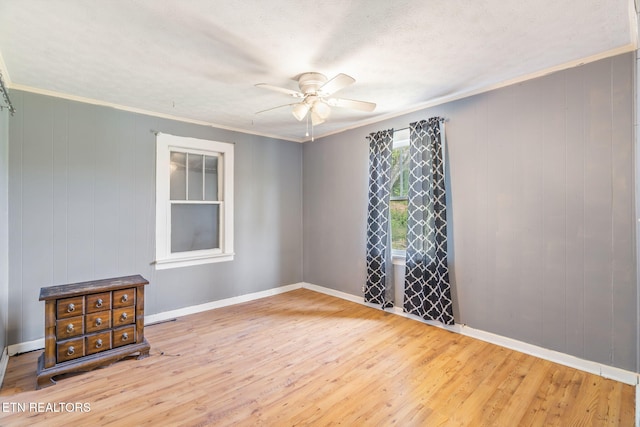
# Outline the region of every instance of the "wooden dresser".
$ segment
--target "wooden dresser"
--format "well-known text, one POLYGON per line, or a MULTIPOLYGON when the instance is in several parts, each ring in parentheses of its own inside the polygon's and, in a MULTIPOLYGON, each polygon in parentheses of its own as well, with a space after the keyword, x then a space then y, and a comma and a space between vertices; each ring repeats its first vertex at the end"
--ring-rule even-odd
POLYGON ((52 377, 72 372, 85 371, 109 364, 128 356, 138 354, 138 360, 149 355, 150 346, 144 336, 144 287, 149 282, 139 275, 130 276, 41 288, 39 300, 45 301, 45 350, 38 360, 37 381, 37 388, 55 383, 52 377))

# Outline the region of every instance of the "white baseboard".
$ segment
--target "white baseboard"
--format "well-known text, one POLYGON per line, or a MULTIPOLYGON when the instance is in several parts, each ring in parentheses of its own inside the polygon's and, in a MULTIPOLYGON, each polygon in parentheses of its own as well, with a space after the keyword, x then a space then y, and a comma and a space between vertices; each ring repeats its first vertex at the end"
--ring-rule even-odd
POLYGON ((460 329, 461 334, 505 347, 563 365, 601 376, 608 379, 612 379, 623 383, 635 386, 639 385, 640 374, 603 364, 583 359, 564 353, 530 344, 520 341, 469 327, 461 324, 460 329))
POLYGON ((8 355, 13 356, 22 353, 38 350, 44 348, 44 338, 40 338, 32 341, 19 343, 8 346, 8 355))
MULTIPOLYGON (((510 338, 473 328, 463 324, 457 324, 449 326, 437 322, 427 321, 419 317, 406 313, 399 307, 393 307, 389 312, 434 326, 514 350, 600 376, 638 387, 640 383, 640 374, 580 358, 510 338)), ((302 282, 302 287, 308 289, 323 293, 371 307, 379 308, 379 305, 375 305, 364 302, 363 297, 349 294, 320 286, 302 282)))
POLYGON ((623 383, 636 386, 640 381, 640 374, 614 367, 580 358, 564 353, 538 346, 514 339, 470 327, 464 324, 457 324, 449 326, 443 325, 437 322, 427 321, 416 316, 403 312, 401 308, 394 307, 394 313, 400 315, 467 336, 514 350, 563 365, 601 376, 605 378, 612 379, 623 383))
MULTIPOLYGON (((607 365, 578 358, 574 356, 537 346, 503 336, 472 328, 463 324, 457 324, 449 326, 436 322, 428 321, 416 316, 406 313, 399 307, 393 307, 389 312, 457 333, 524 353, 546 360, 624 383, 635 387, 636 392, 635 409, 635 426, 640 427, 640 374, 607 365)), ((380 309, 380 306, 366 303, 362 296, 357 296, 328 288, 303 282, 301 287, 311 290, 340 298, 367 306, 380 309)))
MULTIPOLYGON (((303 283, 298 283, 270 289, 268 290, 239 296, 197 305, 145 316, 145 324, 150 324, 209 310, 259 299, 287 292, 303 287, 303 283)), ((32 341, 10 345, 8 348, 8 355, 10 356, 31 351, 39 350, 44 348, 44 338, 40 338, 32 341)))
POLYGON ((342 299, 377 308, 378 306, 366 303, 361 296, 357 296, 339 291, 333 289, 320 286, 304 282, 301 283, 302 287, 306 289, 312 290, 317 292, 337 297, 342 299))
POLYGON ((270 289, 268 290, 239 296, 188 307, 145 316, 145 324, 149 324, 168 320, 179 317, 228 306, 255 300, 299 289, 303 287, 303 283, 298 283, 270 289))

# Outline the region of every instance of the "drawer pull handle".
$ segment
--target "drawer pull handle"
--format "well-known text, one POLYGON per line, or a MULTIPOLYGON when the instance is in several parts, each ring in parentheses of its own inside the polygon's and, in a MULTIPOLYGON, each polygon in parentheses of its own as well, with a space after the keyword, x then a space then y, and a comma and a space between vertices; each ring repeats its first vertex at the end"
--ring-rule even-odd
POLYGON ((96 326, 101 326, 102 324, 102 320, 101 318, 97 318, 95 322, 96 326))
POLYGON ((127 317, 128 317, 126 312, 124 312, 121 314, 121 318, 123 321, 127 319, 127 317))
POLYGON ((74 331, 74 327, 73 324, 68 324, 66 328, 66 330, 69 334, 70 333, 74 331))
POLYGON ((128 332, 127 334, 126 332, 122 334, 122 341, 127 341, 128 339, 128 332))
POLYGON ((127 302, 128 300, 128 294, 124 294, 121 299, 122 302, 127 302))
POLYGON ((100 297, 96 302, 96 307, 98 307, 98 308, 103 306, 103 301, 100 297))
POLYGON ((67 355, 71 356, 72 355, 75 353, 75 350, 73 346, 70 346, 67 351, 67 355))
POLYGON ((67 312, 74 312, 75 310, 75 304, 71 303, 69 304, 68 305, 67 312))
POLYGON ((96 348, 101 348, 103 344, 102 340, 100 339, 98 339, 95 344, 96 348))

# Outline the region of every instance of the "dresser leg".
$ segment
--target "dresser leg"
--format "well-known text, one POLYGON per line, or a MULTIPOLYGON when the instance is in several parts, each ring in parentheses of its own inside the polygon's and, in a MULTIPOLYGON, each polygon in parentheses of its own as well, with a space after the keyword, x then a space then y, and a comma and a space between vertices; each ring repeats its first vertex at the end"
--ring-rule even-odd
POLYGON ((36 389, 40 389, 40 388, 56 384, 56 380, 53 380, 53 375, 49 375, 42 372, 45 370, 44 365, 44 360, 45 356, 44 351, 38 358, 37 376, 37 380, 36 389))
POLYGON ((143 340, 143 344, 145 344, 145 348, 141 349, 139 352, 139 354, 136 359, 139 360, 143 359, 149 356, 150 348, 150 346, 146 338, 143 340))
POLYGON ((36 389, 41 389, 41 388, 57 384, 53 378, 54 377, 45 375, 43 376, 38 376, 36 389))

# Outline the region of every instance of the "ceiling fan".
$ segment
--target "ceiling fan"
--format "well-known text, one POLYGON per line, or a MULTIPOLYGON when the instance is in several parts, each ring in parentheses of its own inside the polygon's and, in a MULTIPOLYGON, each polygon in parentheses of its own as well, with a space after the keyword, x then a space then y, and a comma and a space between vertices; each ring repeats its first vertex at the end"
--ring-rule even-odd
POLYGON ((286 94, 299 99, 299 102, 283 105, 258 112, 260 113, 287 106, 293 106, 292 113, 297 120, 302 121, 309 113, 313 126, 321 124, 327 120, 331 111, 331 107, 340 107, 369 112, 375 110, 376 104, 369 102, 330 97, 336 92, 354 83, 356 79, 341 73, 329 80, 323 74, 315 72, 302 73, 298 78, 299 91, 289 89, 262 83, 255 86, 286 94))

